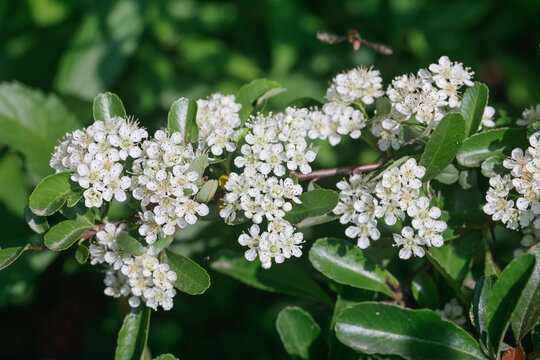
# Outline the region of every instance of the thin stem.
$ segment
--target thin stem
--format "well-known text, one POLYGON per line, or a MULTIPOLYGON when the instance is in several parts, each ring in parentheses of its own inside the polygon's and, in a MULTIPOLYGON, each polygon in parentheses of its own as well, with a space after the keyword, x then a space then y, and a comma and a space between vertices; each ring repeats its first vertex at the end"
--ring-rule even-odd
POLYGON ((377 169, 383 166, 383 162, 377 162, 372 164, 360 165, 354 165, 342 167, 317 170, 310 173, 306 174, 299 173, 295 171, 290 171, 291 174, 295 176, 300 181, 313 179, 317 179, 339 175, 360 173, 372 171, 377 169))

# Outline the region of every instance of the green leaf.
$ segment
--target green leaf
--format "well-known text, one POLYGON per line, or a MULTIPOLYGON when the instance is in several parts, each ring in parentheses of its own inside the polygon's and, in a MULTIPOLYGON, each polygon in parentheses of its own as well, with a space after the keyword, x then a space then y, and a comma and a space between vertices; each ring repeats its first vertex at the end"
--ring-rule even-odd
POLYGON ((525 335, 529 332, 540 317, 540 248, 537 246, 532 248, 531 252, 535 257, 535 265, 531 275, 524 289, 511 319, 511 326, 518 344, 525 335))
POLYGON ((219 258, 211 263, 211 268, 214 270, 234 278, 245 284, 265 291, 274 292, 279 292, 312 300, 332 306, 332 302, 326 293, 305 273, 303 269, 296 265, 290 260, 282 264, 276 265, 269 269, 262 269, 258 261, 249 262, 242 256, 238 256, 226 254, 222 254, 219 258), (290 275, 294 273, 294 277, 290 275))
POLYGON ((334 306, 331 328, 334 327, 337 315, 346 309, 352 306, 362 302, 371 301, 375 300, 375 299, 378 294, 375 292, 348 286, 342 286, 339 290, 337 299, 334 306))
POLYGON ((128 234, 122 234, 118 239, 118 243, 119 247, 128 253, 135 256, 140 256, 146 254, 147 250, 145 246, 139 241, 128 234))
POLYGON ((471 263, 473 257, 481 243, 482 235, 479 231, 472 231, 458 238, 446 243, 439 248, 435 247, 430 248, 431 255, 443 266, 448 274, 460 285, 463 281, 471 263))
POLYGON ((450 164, 443 169, 442 169, 440 173, 434 179, 444 184, 449 185, 454 183, 458 181, 459 173, 458 169, 452 164, 450 164))
POLYGON ((502 174, 508 170, 504 168, 503 163, 505 157, 499 156, 492 156, 482 162, 481 169, 482 174, 486 177, 494 177, 499 174, 502 174))
POLYGON ((78 244, 76 249, 75 256, 77 262, 82 265, 83 264, 88 260, 89 252, 89 251, 88 247, 83 244, 78 244))
POLYGON ((320 328, 311 315, 299 307, 285 307, 278 315, 276 322, 276 327, 282 342, 288 354, 292 357, 297 357, 303 359, 310 359, 310 349, 320 333, 320 328))
POLYGON ((494 285, 486 306, 488 319, 488 335, 490 348, 490 352, 494 357, 498 354, 502 341, 509 325, 512 314, 516 308, 533 270, 535 261, 535 257, 530 254, 523 254, 515 259, 502 271, 498 280, 494 285))
POLYGON ((123 104, 119 97, 115 94, 110 92, 106 92, 98 94, 94 99, 93 106, 93 114, 94 120, 109 120, 116 117, 126 118, 126 112, 123 104))
POLYGON ((165 251, 166 257, 166 261, 174 272, 175 271, 177 275, 177 279, 174 283, 174 286, 181 291, 191 295, 196 295, 204 293, 210 287, 210 278, 205 269, 192 260, 182 255, 177 254, 167 249, 165 251))
POLYGON ((489 349, 488 330, 488 323, 487 302, 492 292, 493 286, 496 280, 496 276, 481 276, 474 289, 474 293, 470 311, 470 315, 471 321, 475 327, 481 342, 485 349, 489 349))
POLYGON ((419 164, 426 168, 426 173, 423 179, 425 181, 433 178, 438 175, 441 171, 449 165, 462 145, 464 139, 466 126, 462 115, 458 113, 449 113, 441 119, 427 143, 419 164))
POLYGON ((414 278, 411 285, 411 288, 413 296, 418 305, 423 308, 438 309, 439 307, 439 297, 436 286, 431 277, 424 273, 418 273, 414 278))
POLYGON ((426 251, 426 256, 433 266, 442 276, 453 290, 461 304, 463 306, 466 308, 468 307, 468 303, 466 298, 462 291, 460 286, 449 272, 441 263, 437 258, 433 257, 430 251, 426 251))
POLYGON ((175 355, 169 354, 163 354, 156 357, 152 360, 180 360, 174 356, 175 355))
POLYGON ((59 210, 64 204, 67 198, 81 191, 70 181, 71 172, 61 172, 46 177, 39 183, 31 194, 29 200, 29 206, 33 213, 39 216, 50 216, 59 210))
POLYGON ((192 161, 188 168, 187 172, 193 171, 197 172, 198 176, 198 178, 196 182, 197 186, 201 186, 203 182, 203 175, 205 170, 208 166, 208 156, 205 154, 197 157, 192 161))
POLYGON ((477 82, 475 82, 474 86, 467 88, 463 95, 460 110, 460 112, 463 116, 466 122, 466 134, 470 136, 477 132, 482 120, 485 107, 488 102, 488 95, 489 91, 487 85, 477 82))
POLYGON ((125 317, 121 328, 118 335, 117 344, 115 355, 115 360, 141 360, 142 355, 147 342, 151 310, 145 307, 141 306, 139 308, 133 309, 125 317))
POLYGON ((171 244, 173 240, 172 236, 169 235, 164 238, 158 239, 151 245, 152 251, 152 253, 156 255, 160 253, 160 252, 171 244))
POLYGON ((387 97, 381 97, 376 99, 375 103, 376 111, 376 116, 379 117, 389 114, 392 108, 392 105, 390 101, 387 97))
POLYGON ((218 188, 218 181, 213 179, 212 180, 208 180, 200 189, 198 193, 196 194, 195 199, 196 201, 204 203, 211 201, 218 188))
POLYGON ((336 206, 339 200, 339 196, 335 191, 324 189, 318 189, 303 193, 298 198, 303 202, 300 204, 293 203, 292 208, 285 216, 284 219, 290 222, 294 225, 308 218, 324 215, 333 210, 336 206))
POLYGON ((525 129, 517 128, 500 128, 479 133, 473 135, 464 141, 463 145, 457 154, 457 160, 460 165, 467 167, 477 167, 485 160, 494 156, 509 156, 511 152, 514 148, 526 146, 527 142, 525 129))
POLYGON ((13 263, 23 252, 25 248, 25 247, 21 246, 19 247, 12 247, 8 248, 0 249, 0 270, 4 269, 13 263))
POLYGON ((168 128, 170 133, 177 132, 184 134, 184 143, 193 143, 198 142, 199 134, 199 129, 196 121, 197 109, 197 103, 193 100, 185 98, 181 98, 174 102, 168 114, 168 128))
POLYGON ((56 89, 64 94, 73 95, 85 100, 92 100, 95 95, 108 89, 123 71, 127 58, 136 50, 139 37, 144 28, 143 11, 143 0, 124 0, 115 2, 105 2, 94 11, 86 13, 74 35, 67 49, 62 52, 54 83, 56 89))
POLYGON ((243 125, 254 109, 254 104, 259 98, 265 99, 277 95, 285 90, 280 84, 274 81, 266 79, 257 79, 241 87, 236 95, 236 102, 242 105, 239 115, 243 125))
POLYGON ((397 297, 387 283, 395 280, 388 272, 382 269, 369 258, 364 253, 361 249, 347 241, 334 238, 324 238, 316 241, 311 248, 309 252, 309 258, 313 266, 327 277, 339 283, 363 289, 381 292, 393 298, 397 297))
POLYGON ((486 359, 479 347, 478 343, 464 330, 430 310, 416 310, 404 309, 394 305, 370 302, 355 305, 347 309, 337 316, 335 328, 337 338, 343 343, 352 348, 370 354, 387 354, 398 355, 406 359, 415 360, 472 360, 486 359))
POLYGON ((38 234, 42 234, 46 232, 49 228, 49 225, 47 220, 45 217, 41 217, 36 215, 32 212, 28 206, 26 206, 24 210, 24 213, 25 219, 28 225, 32 230, 38 234))
POLYGON ((0 142, 23 154, 27 166, 37 180, 54 172, 49 166, 50 157, 54 148, 65 134, 80 127, 79 122, 64 104, 54 95, 45 95, 40 91, 32 89, 18 83, 1 83, 0 88, 0 142))
POLYGON ((76 220, 64 220, 54 226, 45 234, 44 241, 45 245, 50 249, 56 251, 62 251, 67 249, 75 243, 85 231, 89 230, 93 227, 88 222, 81 219, 76 220))

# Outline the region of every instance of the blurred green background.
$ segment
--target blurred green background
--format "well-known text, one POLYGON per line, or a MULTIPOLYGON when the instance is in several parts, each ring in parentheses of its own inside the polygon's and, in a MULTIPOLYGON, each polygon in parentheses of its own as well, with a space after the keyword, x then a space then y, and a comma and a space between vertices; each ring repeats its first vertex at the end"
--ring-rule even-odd
MULTIPOLYGON (((387 84, 395 75, 418 71, 444 54, 473 68, 477 79, 490 87, 490 103, 503 115, 515 116, 540 99, 539 19, 540 0, 491 1, 485 0, 442 1, 374 0, 315 1, 283 0, 250 1, 132 0, 1 0, 0 5, 0 76, 5 90, 0 93, 0 107, 7 107, 2 98, 14 90, 4 82, 18 82, 47 94, 55 94, 56 105, 43 112, 58 126, 45 130, 53 144, 67 127, 64 115, 70 113, 70 124, 91 122, 91 101, 97 93, 108 90, 118 93, 128 111, 152 129, 162 126, 171 103, 181 96, 200 98, 214 92, 235 93, 242 84, 263 76, 281 82, 288 91, 272 100, 270 109, 280 109, 295 98, 310 96, 321 100, 328 82, 336 72, 362 64, 380 69, 387 84), (315 35, 320 29, 344 35, 353 26, 367 39, 387 44, 395 50, 392 56, 379 55, 364 47, 355 53, 348 44, 330 45, 317 42, 315 35)), ((103 296, 102 275, 88 264, 79 267, 71 250, 59 255, 48 252, 25 254, 17 263, 0 273, 0 337, 1 359, 111 359, 126 303, 103 296)), ((171 351, 182 359, 273 359, 286 357, 273 323, 278 311, 286 304, 300 304, 296 299, 255 290, 210 270, 213 286, 202 296, 177 295, 173 311, 153 314, 149 344, 153 355, 171 351)), ((44 171, 48 153, 31 163, 24 150, 13 145, 15 134, 0 127, 0 179, 0 247, 41 241, 25 225, 23 212, 30 191, 44 171)), ((215 250, 224 247, 240 251, 235 239, 240 229, 205 223, 177 233, 178 248, 206 267, 215 250)), ((338 152, 328 147, 321 151, 316 168, 369 161, 374 155, 353 141, 345 141, 338 152)), ((323 234, 342 234, 344 228, 332 223, 306 233, 308 244, 323 234)), ((113 212, 121 217, 122 208, 113 212)))

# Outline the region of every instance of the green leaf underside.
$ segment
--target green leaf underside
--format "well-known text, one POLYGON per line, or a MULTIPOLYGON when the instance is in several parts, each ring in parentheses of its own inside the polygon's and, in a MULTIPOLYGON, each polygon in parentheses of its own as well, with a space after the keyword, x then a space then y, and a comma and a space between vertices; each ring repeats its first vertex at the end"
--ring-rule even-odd
POLYGON ((317 283, 314 282, 304 271, 291 260, 282 264, 277 265, 267 270, 262 269, 258 261, 249 262, 242 256, 222 254, 218 259, 211 263, 211 268, 214 270, 234 278, 243 283, 261 290, 272 292, 279 292, 294 296, 298 296, 326 304, 332 306, 333 303, 328 296, 317 283), (294 273, 294 277, 290 275, 294 273))
POLYGON ((86 220, 64 220, 51 228, 44 238, 44 242, 47 247, 48 248, 55 251, 62 251, 67 249, 77 241, 84 232, 92 228, 92 227, 86 220))
POLYGON ((195 200, 199 202, 206 203, 210 201, 213 197, 217 190, 219 184, 217 180, 213 179, 209 180, 201 187, 199 191, 196 195, 195 200))
POLYGON ((426 167, 426 173, 422 180, 428 180, 436 176, 445 168, 449 165, 457 153, 463 142, 465 135, 466 125, 462 115, 458 113, 449 113, 441 119, 427 143, 423 154, 420 161, 420 165, 426 167))
POLYGON ((529 278, 534 267, 535 259, 533 255, 529 254, 523 254, 515 259, 502 271, 498 280, 494 285, 486 306, 488 319, 488 333, 490 349, 490 354, 497 355, 503 339, 509 325, 510 319, 516 307, 529 278))
POLYGON ((165 251, 166 257, 166 261, 174 272, 175 271, 177 275, 177 280, 174 282, 174 286, 181 291, 191 295, 196 295, 204 293, 210 287, 210 277, 205 269, 189 258, 166 249, 165 251))
POLYGON ((4 269, 10 265, 21 255, 24 250, 24 249, 23 245, 19 247, 13 247, 0 249, 0 270, 4 269))
POLYGON ((43 234, 44 233, 50 228, 47 219, 44 217, 38 216, 33 213, 27 205, 24 210, 24 213, 25 219, 29 227, 35 232, 39 234, 43 234))
POLYGON ((116 117, 126 118, 126 112, 123 104, 119 97, 115 94, 110 92, 106 92, 98 94, 94 99, 93 106, 93 114, 94 120, 109 120, 116 117))
POLYGON ((387 272, 382 269, 364 254, 362 250, 345 240, 333 238, 324 238, 316 241, 311 248, 309 252, 309 258, 313 266, 327 277, 339 283, 363 289, 381 292, 393 298, 397 297, 386 282, 390 279, 387 272))
POLYGON ((197 108, 197 103, 193 100, 185 98, 181 98, 174 102, 168 114, 168 126, 170 133, 179 132, 183 134, 183 138, 186 143, 198 142, 199 130, 196 120, 197 108))
POLYGON ((309 359, 310 348, 320 334, 320 328, 311 315, 299 307, 287 307, 278 314, 276 321, 276 327, 282 342, 288 354, 293 357, 298 357, 302 359, 309 359))
POLYGON ((54 148, 65 134, 76 129, 81 126, 77 119, 61 101, 54 95, 46 95, 41 92, 17 83, 1 83, 0 88, 0 142, 23 154, 27 168, 39 178, 49 175, 53 172, 49 165, 49 160, 54 148))
POLYGON ((412 360, 433 360, 435 355, 438 360, 453 360, 486 359, 482 353, 477 342, 464 330, 430 310, 414 310, 406 309, 393 305, 371 302, 366 302, 355 305, 345 310, 337 316, 335 328, 336 335, 341 342, 348 346, 366 353, 393 354, 412 360))
POLYGON ((458 152, 456 157, 459 164, 466 167, 473 167, 480 166, 483 161, 494 156, 509 156, 511 152, 514 148, 527 146, 526 134, 526 130, 521 128, 499 128, 501 129, 490 130, 475 134, 464 141, 462 147, 458 152))
POLYGON ((292 209, 286 213, 284 219, 294 224, 299 223, 308 218, 321 216, 326 214, 333 210, 339 201, 339 196, 335 191, 323 189, 318 189, 303 193, 298 198, 303 202, 300 204, 293 203, 292 209))
POLYGON ((149 308, 143 307, 138 307, 140 308, 133 309, 125 317, 121 328, 118 335, 117 344, 115 355, 115 360, 140 360, 147 342, 151 312, 149 308))
POLYGON ((535 255, 535 265, 531 275, 525 287, 514 312, 511 319, 511 326, 517 340, 520 341, 532 328, 539 319, 540 315, 540 247, 537 246, 532 249, 531 254, 535 255))
POLYGON ((89 251, 88 247, 83 244, 78 244, 76 249, 75 256, 77 262, 82 265, 82 264, 86 263, 87 260, 89 255, 89 251))
POLYGON ((444 184, 445 184, 449 185, 458 181, 459 173, 458 169, 452 164, 450 164, 443 169, 442 169, 440 173, 435 177, 435 181, 436 180, 444 184))
POLYGON ((30 196, 29 201, 29 206, 33 213, 39 216, 47 216, 51 215, 60 209, 63 205, 68 197, 71 196, 78 191, 70 181, 71 172, 61 172, 46 177, 38 184, 30 196))
POLYGON ((482 120, 485 107, 488 101, 489 91, 486 85, 478 82, 475 82, 474 86, 468 87, 465 91, 461 103, 460 112, 463 116, 466 122, 466 134, 469 136, 477 132, 482 120))

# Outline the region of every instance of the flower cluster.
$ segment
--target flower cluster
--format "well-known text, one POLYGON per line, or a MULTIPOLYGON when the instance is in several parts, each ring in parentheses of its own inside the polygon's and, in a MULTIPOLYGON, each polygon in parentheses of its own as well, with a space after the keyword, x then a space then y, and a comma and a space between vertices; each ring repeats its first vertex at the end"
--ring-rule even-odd
POLYGON ((201 99, 197 101, 198 108, 196 120, 199 130, 199 140, 202 146, 208 146, 212 154, 220 157, 224 151, 232 152, 236 149, 236 145, 232 138, 233 132, 241 123, 238 113, 242 107, 240 104, 236 103, 234 95, 224 95, 217 93, 211 95, 208 99, 201 99))
POLYGON ((472 86, 473 84, 471 80, 473 73, 470 69, 465 67, 460 63, 450 61, 448 57, 442 56, 436 64, 431 64, 428 69, 420 69, 417 74, 402 75, 395 78, 387 89, 386 93, 392 104, 392 110, 388 115, 375 120, 371 127, 372 134, 379 139, 377 144, 381 150, 385 151, 390 148, 398 150, 404 141, 399 137, 403 129, 403 123, 413 117, 421 124, 435 126, 448 111, 460 106, 460 91, 463 86, 472 86))
POLYGON ((159 129, 152 140, 146 140, 142 145, 142 155, 134 161, 132 168, 133 175, 131 188, 133 197, 141 202, 141 212, 140 217, 142 224, 139 229, 140 235, 144 236, 148 244, 154 243, 157 239, 174 234, 177 228, 184 228, 189 224, 194 224, 197 220, 197 216, 206 216, 210 211, 206 204, 197 202, 193 197, 198 193, 201 175, 192 166, 196 158, 201 156, 204 162, 206 155, 197 153, 190 144, 182 145, 182 133, 176 132, 171 134, 159 129))
POLYGON ((523 111, 522 116, 522 118, 517 120, 516 124, 520 126, 528 126, 537 121, 540 121, 540 104, 531 107, 523 111))
POLYGON ((348 237, 357 239, 359 248, 365 249, 370 245, 370 241, 379 240, 380 232, 377 227, 377 219, 383 218, 385 223, 391 226, 396 224, 398 220, 404 221, 407 215, 411 221, 411 226, 403 226, 401 234, 393 234, 395 246, 401 246, 399 257, 406 260, 413 255, 423 257, 425 252, 422 246, 433 246, 440 247, 443 243, 442 233, 447 227, 446 223, 438 218, 442 217, 440 209, 435 206, 430 206, 430 200, 425 196, 421 196, 421 179, 425 173, 425 168, 418 165, 415 159, 408 159, 404 164, 385 170, 378 181, 369 181, 359 174, 354 174, 347 180, 340 181, 337 186, 340 191, 340 200, 333 212, 339 216, 341 224, 352 224, 346 229, 345 233, 348 237))
POLYGON ((371 68, 367 68, 362 66, 339 74, 333 79, 326 93, 326 98, 330 101, 348 105, 359 99, 365 104, 370 104, 374 102, 374 99, 384 95, 382 88, 382 79, 379 71, 371 68))
POLYGON ((462 326, 466 323, 466 319, 463 308, 458 302, 457 298, 452 298, 449 303, 445 304, 444 308, 442 310, 436 309, 436 313, 460 326, 462 326))
POLYGON ((147 131, 139 127, 137 122, 119 117, 102 121, 97 121, 88 127, 66 135, 64 140, 55 149, 49 165, 58 172, 65 171, 73 171, 71 179, 85 189, 84 194, 86 207, 101 207, 104 201, 111 201, 113 197, 118 201, 123 202, 127 197, 126 192, 131 185, 131 178, 125 174, 124 162, 129 158, 137 159, 142 155, 141 141, 148 136, 147 131))
POLYGON ((122 250, 117 242, 120 236, 127 234, 125 224, 116 225, 112 223, 106 223, 103 229, 97 232, 89 247, 90 260, 92 265, 103 264, 107 266, 105 273, 105 294, 114 297, 129 297, 129 303, 131 307, 138 307, 142 301, 149 307, 156 310, 159 305, 165 310, 170 310, 173 306, 173 298, 176 294, 173 285, 177 278, 177 274, 166 264, 160 263, 158 259, 149 253, 138 256, 134 256, 122 250))
POLYGON ((302 233, 295 233, 294 227, 282 217, 292 208, 292 202, 301 203, 298 197, 302 192, 302 187, 294 183, 292 179, 285 176, 287 170, 298 171, 305 174, 311 172, 310 163, 315 159, 316 153, 308 147, 305 137, 307 133, 306 118, 308 113, 306 109, 298 110, 289 107, 284 113, 273 114, 251 118, 247 125, 250 129, 245 138, 246 143, 241 148, 241 155, 234 159, 234 165, 243 171, 239 174, 234 172, 230 173, 225 188, 227 192, 223 199, 220 214, 229 224, 242 217, 252 220, 255 225, 251 227, 249 234, 242 234, 239 239, 240 244, 249 248, 246 252, 246 259, 253 261, 258 255, 264 268, 270 267, 272 259, 277 263, 283 262, 285 258, 301 255, 302 233), (268 222, 267 231, 260 233, 259 225, 265 218, 268 222))
POLYGON ((519 148, 514 149, 509 157, 504 160, 503 165, 506 169, 510 170, 510 174, 501 175, 497 175, 489 179, 490 187, 486 195, 486 203, 483 208, 485 213, 492 216, 493 220, 497 221, 501 221, 510 229, 526 228, 531 225, 534 229, 540 229, 540 131, 530 137, 529 142, 530 146, 524 151, 519 148))

